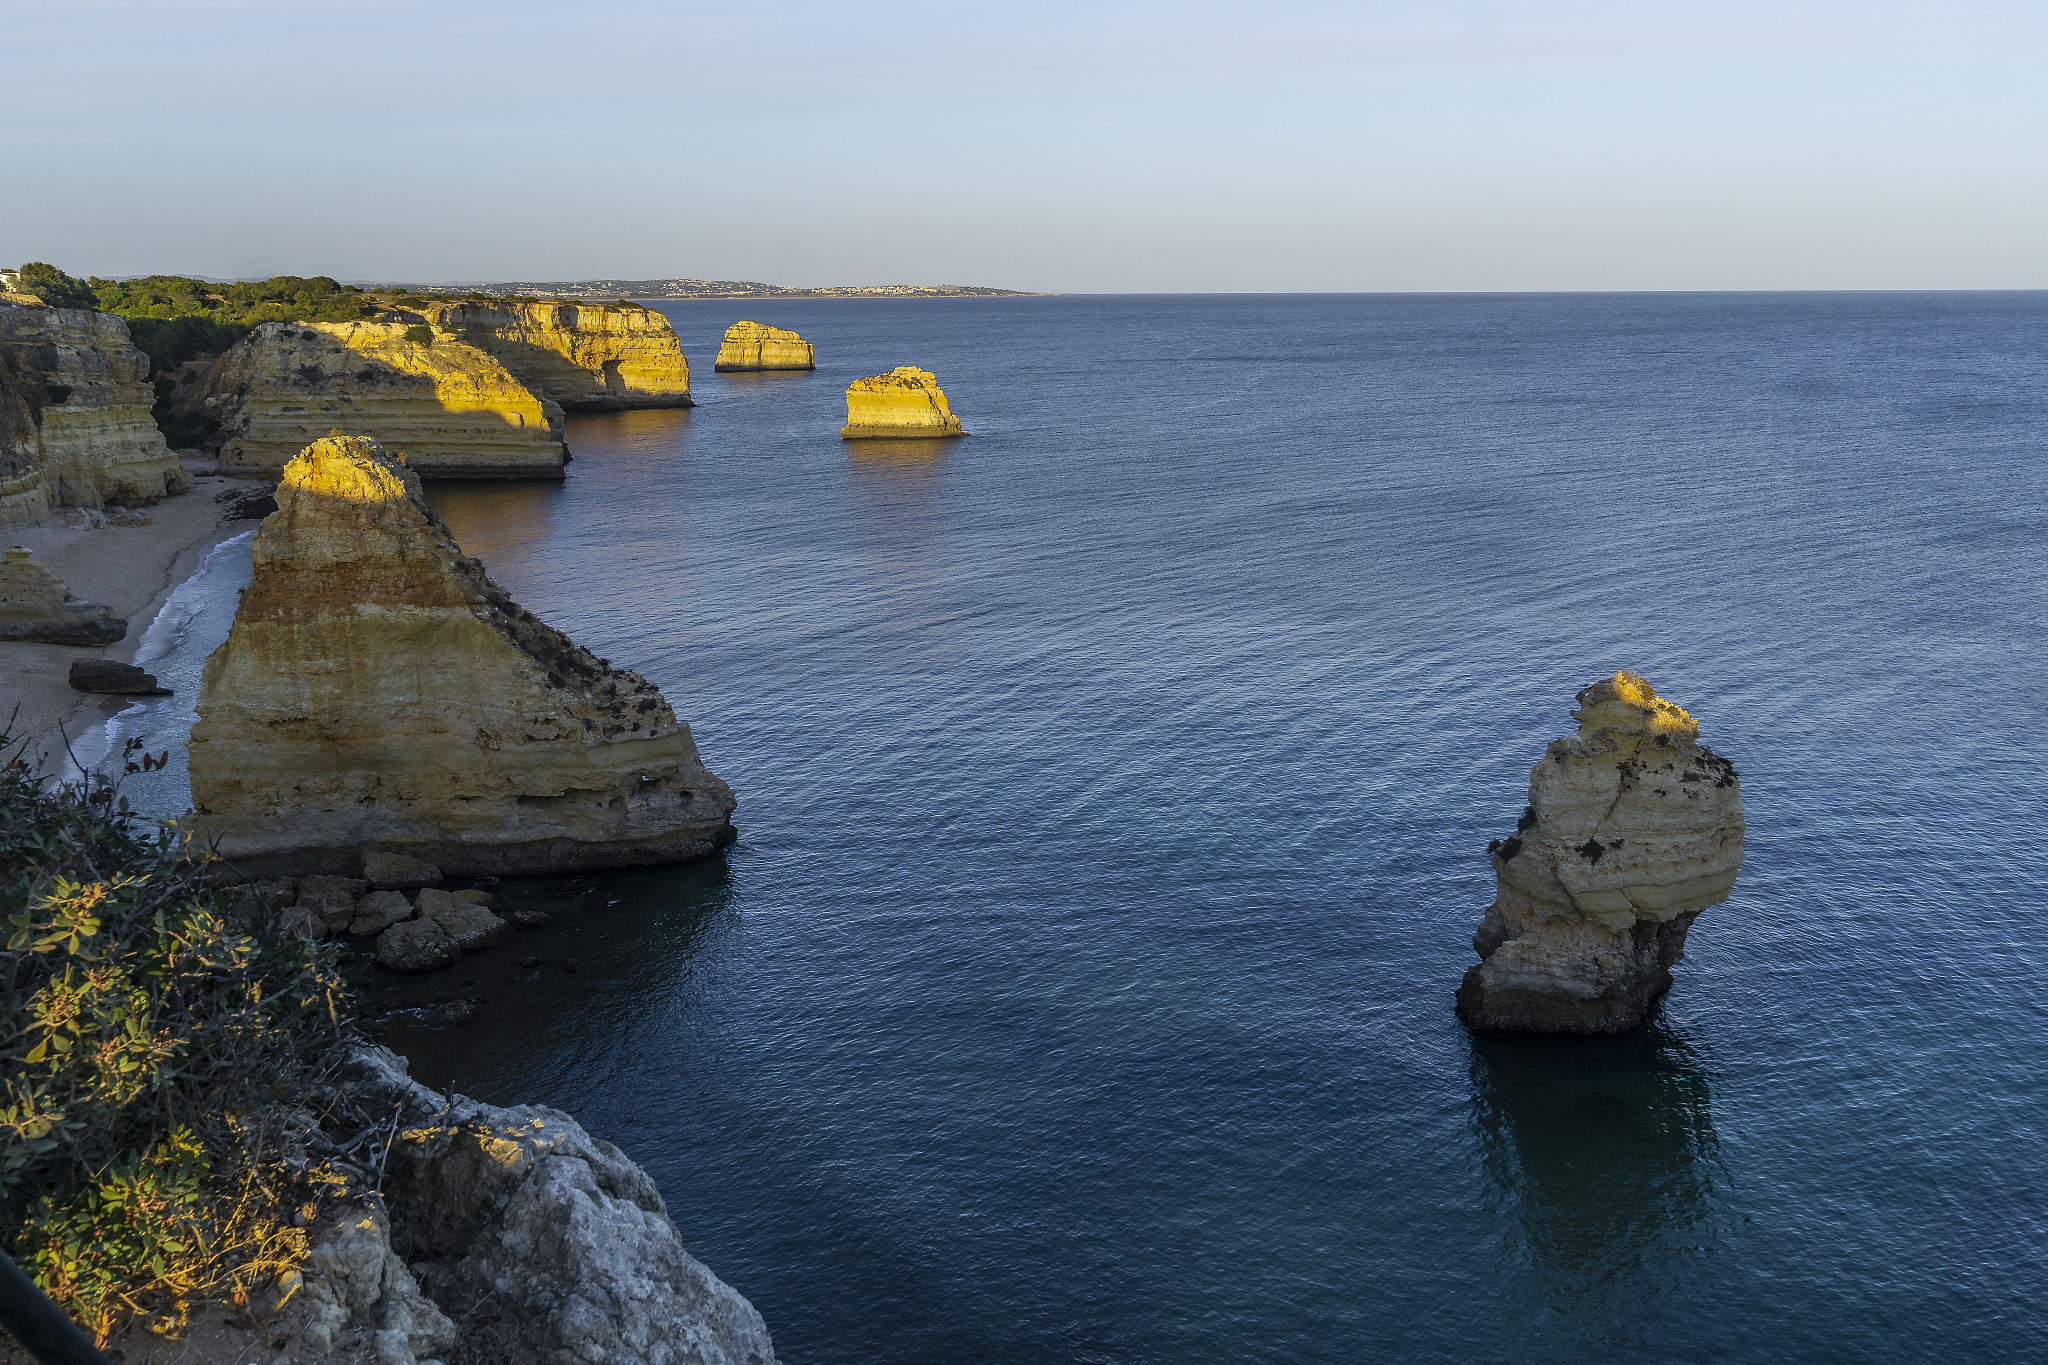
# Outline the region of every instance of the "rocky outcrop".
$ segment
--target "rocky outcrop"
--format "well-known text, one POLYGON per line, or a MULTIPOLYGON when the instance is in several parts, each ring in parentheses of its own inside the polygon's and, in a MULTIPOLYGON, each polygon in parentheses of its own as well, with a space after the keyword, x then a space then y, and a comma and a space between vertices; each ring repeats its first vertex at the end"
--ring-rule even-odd
POLYGON ((36 521, 52 506, 91 507, 150 503, 191 486, 189 476, 169 449, 152 416, 147 357, 134 347, 125 321, 97 311, 0 303, 0 523, 36 521))
POLYGON ((519 607, 461 549, 423 501, 417 475, 370 440, 339 436, 315 442, 285 468, 277 511, 259 527, 252 544, 253 575, 227 639, 207 661, 188 747, 197 828, 242 865, 355 873, 364 849, 406 853, 456 875, 515 873, 680 861, 710 853, 733 838, 731 789, 703 767, 690 733, 652 683, 600 660, 519 607))
POLYGON ((493 355, 529 386, 566 409, 604 410, 691 406, 688 364, 672 325, 664 314, 635 304, 590 304, 499 301, 427 304, 420 311, 429 323, 493 355))
POLYGON ((336 430, 369 436, 404 458, 419 475, 444 478, 561 478, 566 460, 560 407, 523 384, 497 358, 452 334, 423 325, 367 322, 267 323, 233 346, 211 368, 192 401, 221 425, 220 471, 224 473, 275 477, 307 444, 336 430))
POLYGON ((1729 896, 1743 855, 1744 817, 1734 765, 1698 742, 1698 724, 1685 711, 1658 697, 1647 680, 1624 670, 1577 693, 1578 734, 1553 741, 1531 774, 1528 806, 1513 836, 1490 847, 1498 892, 1472 942, 1483 961, 1469 970, 1457 994, 1459 1011, 1476 1028, 1598 1034, 1630 1029, 1671 985, 1670 969, 1683 955, 1687 933, 1699 913, 1729 896))
POLYGON ((813 347, 795 332, 751 321, 739 321, 727 329, 715 362, 715 370, 719 372, 810 370, 815 368, 813 347))
POLYGON ((445 1097, 409 1080, 402 1059, 379 1047, 359 1052, 340 1082, 351 1103, 391 1113, 392 1138, 381 1163, 381 1193, 359 1192, 315 1226, 307 1262, 273 1293, 284 1301, 263 1328, 272 1355, 259 1347, 234 1359, 422 1365, 434 1357, 517 1365, 775 1365, 767 1326, 746 1299, 688 1254, 652 1180, 613 1145, 594 1138, 563 1112, 537 1106, 493 1107, 459 1096, 445 1097))
POLYGON ((0 640, 87 646, 109 644, 125 637, 126 621, 113 615, 111 607, 74 598, 62 580, 47 566, 35 560, 28 548, 14 545, 0 559, 0 640))
POLYGON ((965 435, 959 419, 950 412, 945 395, 931 372, 905 365, 885 375, 857 379, 846 390, 848 417, 840 434, 845 439, 921 437, 949 437, 965 435))

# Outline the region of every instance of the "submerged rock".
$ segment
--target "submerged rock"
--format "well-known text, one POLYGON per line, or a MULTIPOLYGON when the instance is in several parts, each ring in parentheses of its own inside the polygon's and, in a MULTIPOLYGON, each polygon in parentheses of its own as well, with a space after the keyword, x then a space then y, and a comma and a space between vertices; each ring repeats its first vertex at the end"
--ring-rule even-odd
POLYGON ((371 441, 346 436, 316 442, 286 468, 276 513, 259 528, 251 548, 254 572, 227 639, 207 661, 188 748, 197 831, 246 868, 353 870, 365 850, 403 852, 455 875, 526 873, 680 861, 709 854, 733 839, 731 789, 705 769, 689 732, 652 683, 593 656, 518 606, 467 557, 423 501, 417 475, 371 441))
POLYGON ((373 938, 394 925, 412 919, 416 913, 414 907, 401 892, 394 890, 378 890, 358 898, 348 932, 352 937, 373 938))
POLYGON ((421 311, 431 324, 496 357, 527 385, 567 410, 602 410, 693 406, 689 388, 689 367, 672 324, 663 313, 632 303, 601 304, 504 301, 429 303, 421 311))
POLYGON ((751 321, 739 321, 726 330, 714 364, 717 372, 742 372, 811 370, 815 368, 813 346, 802 339, 798 333, 751 321))
POLYGON ((1683 955, 1687 932, 1699 913, 1728 897, 1743 855, 1743 812, 1735 767, 1697 741, 1698 723, 1636 675, 1624 670, 1577 693, 1578 734, 1554 741, 1532 771, 1528 807, 1514 835, 1490 849, 1498 892, 1472 942, 1483 960, 1468 971, 1457 995, 1459 1011, 1476 1028, 1548 1032, 1613 1033, 1635 1026, 1672 983, 1670 969, 1683 955))
POLYGON ((840 433, 844 439, 923 437, 951 437, 964 435, 960 420, 951 413, 945 395, 936 383, 935 374, 907 365, 888 374, 855 380, 847 389, 847 424, 840 433))
POLYGON ((422 917, 393 924, 379 933, 376 940, 376 960, 379 965, 398 972, 424 972, 452 965, 461 959, 463 951, 443 925, 435 918, 422 917))
POLYGON ((107 606, 75 598, 53 570, 36 560, 28 549, 14 545, 0 559, 0 640, 90 646, 117 642, 125 636, 127 624, 107 606))

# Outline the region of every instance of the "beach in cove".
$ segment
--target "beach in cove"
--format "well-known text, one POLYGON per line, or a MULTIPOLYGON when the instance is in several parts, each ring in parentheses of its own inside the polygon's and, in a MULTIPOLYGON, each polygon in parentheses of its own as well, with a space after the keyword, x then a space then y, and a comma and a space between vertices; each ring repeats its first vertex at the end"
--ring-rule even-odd
MULTIPOLYGON (((556 919, 429 978, 367 973, 366 1011, 429 1086, 564 1109, 653 1174, 686 1246, 757 1307, 791 1365, 1438 1361, 1998 1361, 2048 1356, 2048 1199, 2038 1179, 2048 1021, 2036 980, 2048 782, 2031 729, 2048 696, 2048 295, 1882 294, 1184 296, 668 302, 698 407, 570 416, 563 483, 430 483, 427 496, 459 542, 517 601, 594 652, 657 683, 737 799, 738 843, 704 862, 499 888, 556 919), (1472 1034, 1451 1007, 1494 883, 1486 844, 1513 832, 1544 745, 1571 730, 1572 694, 1621 667, 1641 671, 1740 769, 1748 851, 1732 896, 1696 924, 1674 989, 1644 1027, 1610 1038, 1472 1034), (902 366, 932 371, 969 435, 956 441, 840 441, 847 382, 902 366), (719 335, 740 317, 795 330, 816 347, 816 372, 714 374, 719 335), (452 993, 484 1001, 473 1026, 430 1030, 405 1012, 452 993)), ((136 652, 176 694, 128 708, 113 729, 173 758, 123 789, 146 810, 182 811, 191 702, 249 576, 247 522, 206 552, 136 652)))

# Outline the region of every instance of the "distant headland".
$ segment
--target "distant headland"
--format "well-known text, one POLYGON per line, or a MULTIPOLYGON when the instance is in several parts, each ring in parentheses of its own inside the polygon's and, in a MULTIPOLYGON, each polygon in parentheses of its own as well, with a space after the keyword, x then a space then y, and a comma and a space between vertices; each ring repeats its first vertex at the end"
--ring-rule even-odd
POLYGON ((707 299, 933 297, 1047 297, 1051 295, 997 288, 953 285, 891 285, 816 287, 790 287, 752 281, 673 279, 608 279, 443 285, 403 286, 436 289, 454 288, 493 297, 515 295, 568 298, 707 299))

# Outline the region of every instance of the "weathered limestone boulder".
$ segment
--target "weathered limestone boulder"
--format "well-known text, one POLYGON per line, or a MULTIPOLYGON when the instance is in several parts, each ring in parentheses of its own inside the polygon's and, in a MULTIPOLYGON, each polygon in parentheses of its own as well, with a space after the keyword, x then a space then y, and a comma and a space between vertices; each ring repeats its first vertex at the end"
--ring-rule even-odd
POLYGON ((51 506, 96 507, 106 503, 141 505, 190 487, 190 477, 168 447, 150 412, 154 394, 148 382, 149 361, 134 345, 124 320, 90 310, 0 303, 0 523, 37 521, 51 506))
POLYGON ((959 419, 950 412, 945 395, 931 372, 905 365, 885 375, 857 379, 847 389, 848 424, 840 431, 843 438, 955 437, 965 434, 959 419))
POLYGON ((126 621, 113 615, 111 607, 75 598, 54 571, 36 560, 26 547, 13 546, 0 559, 0 641, 20 641, 85 646, 101 645, 121 640, 126 634, 126 621))
POLYGON ((197 831, 242 867, 261 870, 353 870, 365 849, 407 853, 454 875, 522 873, 680 861, 709 854, 733 839, 731 789, 704 767, 691 736, 655 687, 636 674, 612 668, 522 609, 461 550, 422 499, 417 476, 371 441, 345 436, 317 441, 285 469, 275 512, 252 540, 253 575, 227 639, 207 661, 188 746, 197 831))
POLYGON ((429 323, 496 357, 528 386, 568 410, 593 410, 691 406, 688 362, 667 316, 636 304, 592 304, 495 301, 427 304, 420 310, 429 323))
POLYGON ((193 401, 219 421, 225 436, 218 465, 222 473, 274 476, 309 443, 338 429, 373 437, 423 476, 466 479, 561 478, 566 460, 560 407, 522 383, 497 358, 450 333, 393 322, 266 323, 232 347, 212 366, 193 401))
POLYGON ((463 951, 443 925, 433 918, 420 917, 393 924, 379 932, 376 939, 375 952, 377 964, 393 971, 413 973, 429 971, 452 965, 462 957, 463 951))
POLYGON ((1468 971, 1457 995, 1459 1011, 1476 1028, 1590 1034, 1618 1032, 1638 1024, 1672 982, 1670 969, 1683 955, 1687 931, 1701 912, 1729 896, 1742 858, 1745 823, 1734 765, 1698 742, 1698 722, 1625 670, 1577 693, 1579 733, 1554 741, 1532 771, 1528 807, 1513 836, 1490 847, 1498 892, 1472 942, 1483 960, 1468 971))
POLYGON ((94 694, 160 696, 171 695, 173 690, 160 685, 154 675, 137 666, 103 658, 74 660, 69 669, 68 685, 75 690, 94 694))
POLYGON ((810 370, 815 368, 813 347, 795 332, 751 321, 739 321, 727 329, 715 362, 715 370, 719 372, 810 370))

